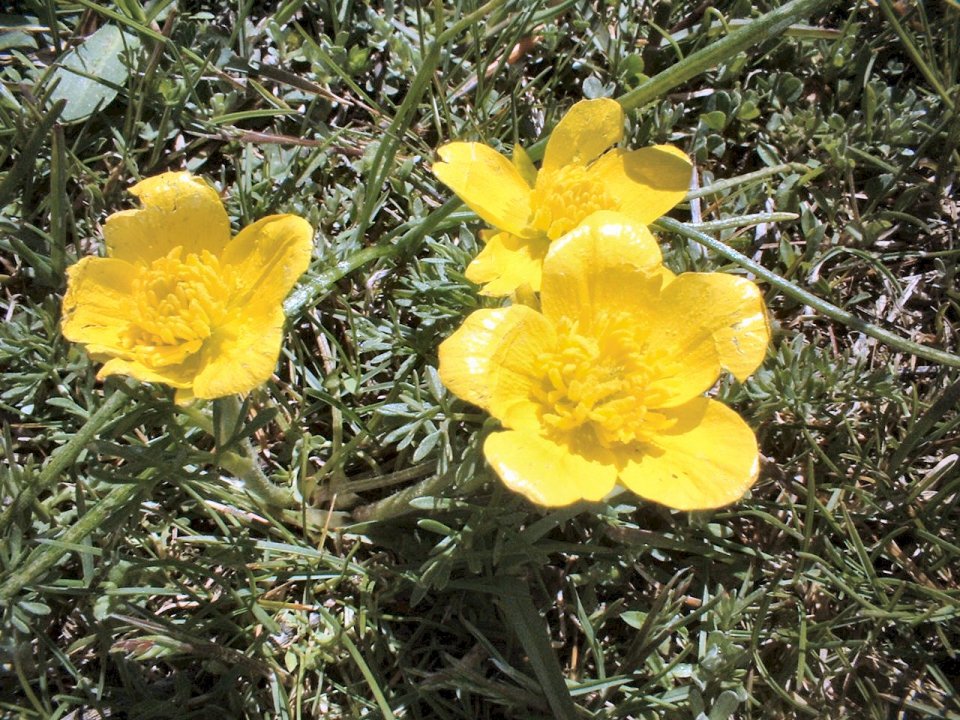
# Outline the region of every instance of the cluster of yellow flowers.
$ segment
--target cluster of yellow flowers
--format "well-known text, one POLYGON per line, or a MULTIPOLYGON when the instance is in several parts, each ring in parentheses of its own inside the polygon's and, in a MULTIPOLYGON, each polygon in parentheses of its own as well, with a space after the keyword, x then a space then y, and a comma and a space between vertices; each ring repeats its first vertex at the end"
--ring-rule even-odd
MULTIPOLYGON (((736 413, 707 395, 724 369, 744 380, 763 360, 770 335, 761 294, 751 281, 725 273, 673 273, 663 265, 659 246, 646 226, 684 199, 692 169, 689 160, 676 147, 658 146, 637 150, 609 149, 622 139, 624 118, 618 102, 603 99, 578 102, 552 131, 539 172, 520 147, 511 160, 480 143, 455 142, 442 147, 433 172, 492 228, 483 233, 487 245, 466 271, 484 295, 524 297, 505 307, 475 311, 439 348, 440 378, 453 393, 491 413, 505 428, 485 439, 484 455, 506 485, 539 504, 553 506, 606 498, 619 483, 645 498, 679 509, 712 508, 737 500, 758 478, 759 456, 754 433, 736 413)), ((94 358, 107 361, 98 375, 125 374, 175 387, 178 403, 249 391, 270 377, 279 354, 283 325, 282 300, 310 262, 312 230, 305 220, 288 214, 263 218, 231 239, 228 218, 214 189, 187 173, 169 173, 142 181, 132 189, 145 207, 112 215, 104 226, 108 258, 86 257, 70 269, 62 325, 65 337, 85 345, 94 358)))

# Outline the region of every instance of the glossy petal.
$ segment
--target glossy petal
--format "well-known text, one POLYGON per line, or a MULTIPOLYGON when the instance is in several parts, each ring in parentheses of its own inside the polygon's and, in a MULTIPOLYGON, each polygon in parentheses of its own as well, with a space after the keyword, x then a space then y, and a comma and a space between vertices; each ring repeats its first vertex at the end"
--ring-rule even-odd
POLYGON ((472 282, 483 285, 480 294, 491 296, 505 296, 510 294, 522 285, 527 284, 535 291, 540 291, 543 260, 551 243, 545 238, 526 239, 504 232, 492 234, 482 250, 466 269, 466 277, 472 282))
POLYGON ((527 226, 530 214, 530 187, 510 160, 486 145, 472 142, 453 142, 442 147, 437 151, 443 161, 433 165, 433 173, 456 193, 461 200, 484 220, 492 226, 519 236, 527 235, 527 226))
POLYGON ((165 367, 148 366, 134 359, 115 357, 110 359, 102 366, 97 375, 100 380, 112 375, 126 375, 143 382, 153 382, 165 384, 175 388, 189 388, 197 368, 195 362, 165 367))
POLYGON ((622 453, 620 479, 630 490, 645 498, 681 510, 716 508, 738 500, 756 481, 759 471, 759 455, 754 433, 736 413, 719 402, 706 398, 698 398, 665 414, 676 423, 671 429, 656 436, 647 444, 634 446, 631 451, 622 453))
POLYGON ((202 365, 192 384, 193 393, 197 398, 208 399, 231 394, 247 393, 265 382, 270 378, 276 366, 281 347, 285 317, 279 303, 259 312, 250 311, 239 313, 235 321, 218 330, 205 344, 202 354, 202 365))
POLYGON ((491 434, 484 443, 484 453, 487 460, 508 487, 540 505, 553 506, 567 505, 582 499, 598 501, 608 494, 615 484, 617 473, 610 454, 597 447, 596 452, 584 454, 567 439, 548 439, 534 432, 508 431, 491 434))
POLYGON ((123 348, 122 337, 129 324, 131 308, 129 301, 132 281, 138 271, 127 262, 109 258, 86 257, 67 269, 68 286, 63 302, 61 326, 64 337, 69 340, 87 345, 94 352, 121 352, 123 348))
POLYGON ((471 314, 460 328, 439 346, 439 374, 444 385, 457 396, 488 411, 509 428, 534 430, 540 426, 531 394, 543 375, 538 364, 538 356, 555 342, 553 328, 540 313, 525 306, 516 305, 505 308, 479 310, 471 314))
POLYGON ((683 317, 693 319, 703 341, 709 335, 716 347, 721 365, 742 382, 759 366, 765 356, 770 334, 762 295, 756 284, 740 276, 721 273, 683 273, 664 289, 663 302, 670 311, 670 317, 664 317, 665 323, 676 322, 683 317))
POLYGON ((243 304, 251 300, 259 304, 280 304, 299 278, 308 267, 312 252, 313 229, 307 221, 295 215, 275 215, 266 217, 245 228, 225 247, 220 263, 232 266, 236 275, 237 286, 243 289, 237 300, 243 304))
POLYGON ((538 172, 531 159, 528 154, 521 145, 517 144, 514 148, 512 158, 513 164, 517 171, 531 189, 535 186, 537 176, 538 172))
POLYGON ((541 171, 551 172, 570 164, 586 166, 623 137, 624 114, 621 106, 614 100, 607 98, 590 100, 582 100, 573 105, 556 126, 550 135, 546 148, 541 171))
POLYGON ((579 227, 553 243, 544 262, 541 299, 544 315, 552 321, 567 317, 585 325, 604 313, 635 312, 640 318, 649 313, 653 299, 660 288, 662 259, 658 244, 645 225, 641 225, 618 213, 600 212, 590 216, 579 227))
POLYGON ((659 145, 631 151, 615 150, 601 157, 590 169, 591 176, 602 182, 607 191, 619 200, 619 210, 640 223, 649 224, 666 213, 684 199, 690 184, 692 164, 687 156, 675 147, 667 145, 659 145))
POLYGON ((230 239, 229 219, 216 191, 202 179, 185 172, 172 172, 145 179, 131 188, 130 192, 140 198, 144 208, 119 212, 108 217, 103 230, 109 256, 131 262, 149 263, 179 246, 184 248, 185 253, 199 253, 205 249, 218 256, 230 239))

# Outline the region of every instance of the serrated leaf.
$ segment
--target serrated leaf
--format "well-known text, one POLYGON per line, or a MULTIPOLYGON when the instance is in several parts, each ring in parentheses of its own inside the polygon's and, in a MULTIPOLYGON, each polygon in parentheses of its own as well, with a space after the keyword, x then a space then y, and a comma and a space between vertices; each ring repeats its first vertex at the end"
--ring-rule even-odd
POLYGON ((121 55, 127 49, 134 49, 139 46, 139 38, 124 33, 115 26, 105 25, 87 38, 82 44, 65 54, 53 74, 53 78, 59 82, 51 95, 51 101, 65 100, 66 104, 60 119, 65 122, 74 122, 86 119, 95 112, 109 104, 118 95, 118 89, 126 82, 129 70, 121 55))

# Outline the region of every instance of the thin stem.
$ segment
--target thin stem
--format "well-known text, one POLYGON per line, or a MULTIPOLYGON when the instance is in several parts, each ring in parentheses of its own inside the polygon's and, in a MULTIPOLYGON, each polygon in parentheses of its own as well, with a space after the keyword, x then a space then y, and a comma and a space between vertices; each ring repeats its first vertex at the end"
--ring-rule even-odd
POLYGON ((40 577, 93 531, 100 527, 124 508, 141 492, 143 485, 135 483, 116 486, 99 502, 57 538, 56 544, 45 544, 34 549, 23 565, 7 578, 0 587, 0 606, 6 605, 25 587, 40 577))
POLYGON ((799 216, 794 213, 782 212, 758 213, 728 217, 720 220, 697 223, 689 223, 689 227, 702 231, 709 231, 733 228, 745 228, 767 223, 786 222, 796 220, 799 216))
POLYGON ((813 308, 828 317, 900 351, 951 367, 960 367, 960 356, 914 342, 863 320, 856 316, 816 296, 774 273, 723 243, 681 222, 665 217, 653 223, 656 227, 695 241, 711 249, 721 256, 749 270, 788 296, 813 308))
POLYGON ((618 99, 625 110, 635 109, 661 97, 669 91, 741 52, 780 34, 800 18, 831 5, 834 0, 794 0, 766 14, 671 66, 618 99))
POLYGON ((32 504, 37 497, 55 484, 72 464, 83 450, 125 404, 129 398, 127 392, 128 386, 122 386, 107 398, 103 404, 70 439, 67 443, 56 449, 38 477, 25 486, 14 500, 0 515, 0 536, 6 531, 16 518, 26 517, 32 504))
POLYGON ((692 190, 685 195, 686 200, 700 198, 742 185, 755 180, 763 179, 770 176, 790 172, 796 172, 815 173, 819 171, 801 163, 788 163, 780 165, 769 167, 735 177, 717 180, 709 185, 692 190))
POLYGON ((461 206, 460 200, 455 197, 449 200, 400 236, 395 244, 372 246, 358 251, 346 259, 337 263, 298 286, 288 297, 284 303, 284 311, 288 319, 295 319, 317 302, 340 280, 366 264, 382 258, 398 257, 412 250, 423 237, 435 229, 452 213, 461 206))
POLYGON ((506 2, 506 0, 491 0, 475 11, 465 16, 444 32, 437 36, 424 57, 407 93, 390 125, 386 131, 371 165, 370 180, 354 233, 355 240, 359 242, 369 226, 375 205, 379 197, 379 192, 393 163, 399 141, 401 136, 401 132, 430 83, 441 57, 441 53, 462 31, 481 23, 491 13, 506 2))
POLYGON ((900 22, 890 4, 890 0, 880 0, 880 9, 902 42, 908 55, 926 79, 935 90, 949 110, 953 111, 956 109, 955 104, 948 91, 934 71, 923 58, 915 45, 911 40, 900 22))
POLYGON ((214 425, 215 437, 218 448, 217 459, 220 466, 242 481, 246 490, 255 498, 263 501, 273 508, 286 508, 295 507, 298 503, 296 496, 290 488, 283 488, 274 484, 262 469, 259 458, 251 442, 249 437, 239 437, 236 442, 239 447, 239 453, 218 447, 223 443, 234 438, 236 433, 241 426, 243 419, 240 415, 242 407, 239 398, 234 395, 214 399, 214 425))
POLYGON ((408 487, 381 500, 355 509, 352 514, 354 520, 358 522, 381 521, 402 515, 412 511, 410 501, 420 497, 426 497, 435 495, 450 484, 450 478, 446 475, 434 475, 414 485, 408 487))
POLYGON ((259 460, 251 443, 248 438, 243 438, 239 443, 245 454, 229 452, 221 454, 219 458, 219 463, 221 467, 242 481, 246 490, 255 498, 263 501, 273 508, 289 508, 298 506, 298 501, 294 492, 289 488, 283 488, 274 484, 261 468, 259 460))

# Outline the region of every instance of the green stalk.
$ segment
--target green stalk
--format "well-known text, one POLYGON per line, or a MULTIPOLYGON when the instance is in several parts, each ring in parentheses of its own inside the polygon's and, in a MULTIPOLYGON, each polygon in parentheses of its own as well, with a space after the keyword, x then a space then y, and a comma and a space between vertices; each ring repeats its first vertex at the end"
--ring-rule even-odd
POLYGON ((358 251, 346 259, 337 263, 298 286, 288 297, 284 303, 284 311, 288 319, 296 319, 308 308, 320 300, 332 287, 338 281, 368 263, 381 258, 398 257, 414 248, 419 241, 438 226, 463 203, 455 196, 411 228, 399 238, 395 244, 371 246, 358 251))
POLYGON ((237 439, 237 443, 241 452, 225 451, 221 446, 232 437, 242 422, 240 415, 241 404, 237 395, 230 395, 214 399, 214 435, 217 446, 217 458, 219 466, 243 481, 245 488, 254 498, 262 501, 272 508, 285 508, 296 507, 298 503, 295 495, 291 489, 280 487, 274 484, 262 469, 259 458, 248 436, 237 439))
POLYGON ((960 367, 960 356, 914 342, 863 320, 856 316, 816 296, 774 273, 723 243, 681 222, 665 217, 653 223, 656 227, 695 241, 709 248, 721 256, 749 270, 788 296, 813 308, 828 317, 900 351, 951 367, 960 367))
POLYGON ((411 501, 418 498, 433 496, 450 484, 450 478, 446 475, 433 475, 418 483, 392 494, 381 500, 355 509, 351 514, 355 522, 381 521, 402 515, 412 511, 411 501))
POLYGON ((689 200, 704 197, 708 195, 718 194, 722 191, 737 187, 749 182, 784 173, 792 172, 814 174, 822 171, 815 169, 801 163, 787 163, 779 165, 768 167, 731 178, 718 179, 709 185, 697 188, 688 192, 684 199, 689 200))
POLYGON ((76 546, 90 534, 127 506, 129 502, 135 498, 142 488, 141 484, 132 483, 116 486, 99 502, 57 538, 56 543, 42 545, 34 549, 23 565, 11 574, 0 586, 0 607, 7 605, 23 588, 34 581, 59 562, 72 546, 76 546))
POLYGON ((832 5, 834 0, 794 0, 752 21, 721 39, 701 49, 664 71, 649 79, 633 90, 617 99, 626 111, 635 109, 655 100, 705 71, 718 65, 732 57, 778 35, 801 18, 832 5))
POLYGON ((491 0, 475 11, 465 16, 437 37, 431 45, 416 74, 409 90, 386 131, 371 165, 370 180, 354 233, 354 237, 357 242, 361 241, 370 223, 374 206, 379 197, 379 192, 392 166, 402 131, 432 79, 440 60, 442 50, 450 44, 463 31, 480 23, 491 13, 506 2, 506 0, 491 0))
POLYGON ((244 438, 239 441, 244 454, 229 452, 219 455, 219 465, 233 475, 242 480, 246 490, 255 498, 265 502, 268 508, 276 508, 285 509, 299 506, 295 493, 289 488, 283 488, 275 485, 263 471, 249 438, 244 438))
POLYGON ((55 450, 50 459, 37 478, 24 487, 14 500, 0 515, 0 535, 4 534, 16 518, 26 517, 30 507, 38 495, 53 486, 73 463, 82 451, 125 404, 129 398, 125 387, 116 390, 71 438, 67 443, 55 450))

